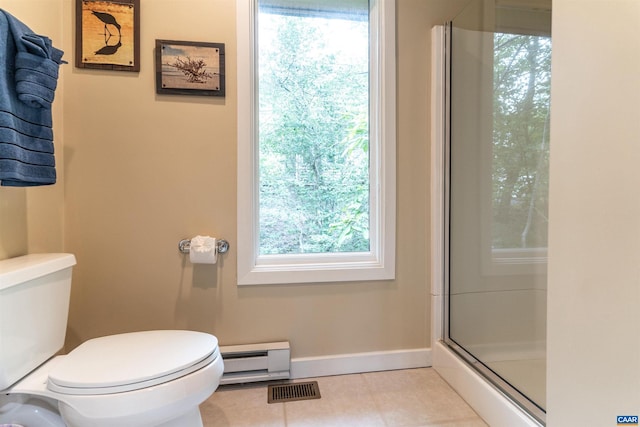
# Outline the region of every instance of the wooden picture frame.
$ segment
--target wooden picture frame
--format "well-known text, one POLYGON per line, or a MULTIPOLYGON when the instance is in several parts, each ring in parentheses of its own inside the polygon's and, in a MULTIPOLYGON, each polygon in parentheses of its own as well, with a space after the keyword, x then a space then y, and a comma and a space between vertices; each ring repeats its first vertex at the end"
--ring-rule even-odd
POLYGON ((225 97, 225 45, 221 43, 163 40, 156 40, 155 56, 156 78, 156 93, 163 94, 212 96, 225 97))
POLYGON ((140 0, 76 0, 76 67, 83 68, 136 72, 140 71, 140 0))

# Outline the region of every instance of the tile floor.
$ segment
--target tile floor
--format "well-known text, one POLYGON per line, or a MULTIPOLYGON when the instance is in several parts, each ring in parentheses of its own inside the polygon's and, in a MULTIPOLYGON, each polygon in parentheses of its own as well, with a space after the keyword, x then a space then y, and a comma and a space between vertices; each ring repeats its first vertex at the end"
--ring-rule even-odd
POLYGON ((424 426, 472 427, 487 426, 478 416, 448 385, 433 369, 426 368, 347 375, 298 380, 298 383, 317 379, 321 395, 321 399, 267 404, 267 384, 220 387, 201 407, 204 427, 233 426, 328 426, 333 427, 424 426))

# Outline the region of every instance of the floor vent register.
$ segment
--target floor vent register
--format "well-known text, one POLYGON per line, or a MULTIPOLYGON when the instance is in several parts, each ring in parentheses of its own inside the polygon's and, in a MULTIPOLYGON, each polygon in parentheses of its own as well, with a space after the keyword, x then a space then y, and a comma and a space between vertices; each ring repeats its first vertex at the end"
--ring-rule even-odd
POLYGON ((319 399, 321 397, 317 381, 310 382, 304 382, 288 384, 272 385, 268 385, 268 403, 278 403, 296 401, 300 400, 319 399))

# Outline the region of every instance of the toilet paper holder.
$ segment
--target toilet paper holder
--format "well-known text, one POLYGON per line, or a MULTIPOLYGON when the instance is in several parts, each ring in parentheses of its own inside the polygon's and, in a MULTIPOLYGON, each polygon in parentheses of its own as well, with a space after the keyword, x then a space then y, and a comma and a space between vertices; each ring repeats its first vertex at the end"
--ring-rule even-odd
MULTIPOLYGON (((179 251, 184 254, 189 254, 190 251, 191 241, 190 239, 183 239, 179 241, 178 247, 179 251)), ((216 249, 217 253, 222 254, 226 253, 229 249, 229 244, 226 240, 220 239, 216 241, 216 249)))

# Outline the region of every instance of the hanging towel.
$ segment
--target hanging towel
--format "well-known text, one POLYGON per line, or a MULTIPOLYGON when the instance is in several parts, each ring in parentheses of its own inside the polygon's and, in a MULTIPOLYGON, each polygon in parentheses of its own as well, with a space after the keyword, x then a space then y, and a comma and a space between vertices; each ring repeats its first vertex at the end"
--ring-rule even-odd
POLYGON ((9 29, 12 33, 16 45, 17 53, 15 60, 15 73, 16 91, 20 100, 35 108, 51 108, 57 83, 59 65, 62 61, 63 52, 52 46, 52 42, 48 37, 35 34, 24 24, 11 15, 5 12, 8 21, 9 29))
POLYGON ((54 184, 56 180, 53 139, 51 106, 53 101, 57 84, 59 65, 67 62, 62 60, 63 52, 53 46, 51 40, 45 36, 37 35, 24 24, 7 12, 0 8, 0 181, 2 186, 33 186, 54 184))
POLYGON ((46 37, 33 34, 24 34, 21 38, 22 43, 18 43, 15 68, 16 89, 20 100, 35 108, 50 108, 54 98, 54 93, 57 86, 58 69, 61 62, 62 52, 52 46, 51 40, 46 37), (21 52, 20 47, 26 49, 21 52))

